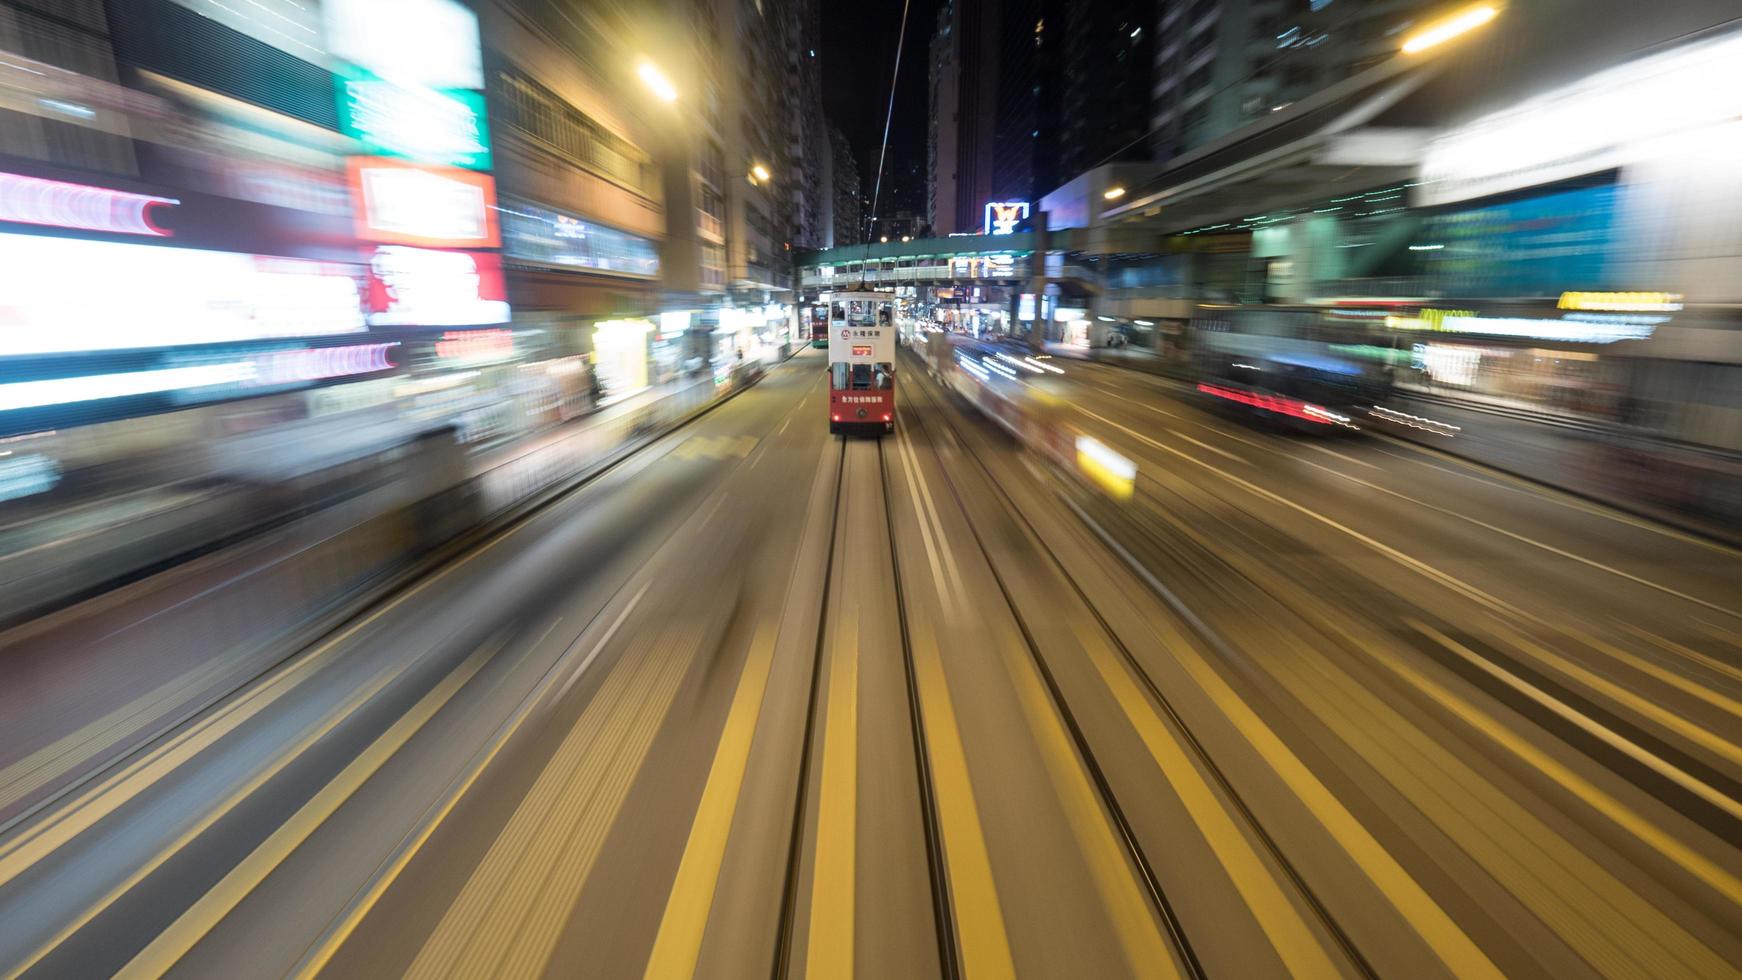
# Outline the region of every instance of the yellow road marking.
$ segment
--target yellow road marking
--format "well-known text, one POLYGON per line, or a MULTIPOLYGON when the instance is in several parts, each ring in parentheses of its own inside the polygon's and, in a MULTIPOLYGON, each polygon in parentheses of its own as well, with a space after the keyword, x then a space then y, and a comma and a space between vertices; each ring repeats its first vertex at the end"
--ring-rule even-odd
POLYGON ((116 809, 303 682, 343 642, 462 567, 519 533, 531 523, 522 521, 398 594, 337 634, 287 664, 148 751, 145 755, 84 791, 58 809, 53 816, 27 828, 0 847, 0 886, 116 809))
MULTIPOLYGON (((8 967, 5 976, 10 979, 23 973, 185 847, 288 765, 310 746, 328 733, 408 669, 408 665, 402 664, 383 671, 356 690, 341 704, 306 727, 284 745, 276 755, 182 829, 175 839, 128 872, 93 904, 63 923, 55 935, 18 963, 8 967)), ((230 729, 217 726, 210 740, 185 744, 189 755, 230 729)), ((161 775, 157 770, 148 770, 138 775, 148 785, 161 775)), ((165 761, 179 763, 180 756, 165 761)), ((68 837, 78 832, 69 828, 68 837)), ((22 854, 29 859, 31 850, 22 854)))
POLYGON ((406 973, 409 977, 530 976, 542 973, 623 802, 667 711, 702 631, 695 623, 673 623, 651 648, 610 672, 436 926, 406 973))
MULTIPOLYGON (((733 822, 748 769, 749 757, 767 688, 780 620, 765 621, 753 638, 668 899, 644 975, 648 978, 687 977, 695 974, 733 822)), ((823 517, 832 470, 824 466, 818 470, 807 518, 807 528, 823 517)), ((797 581, 802 563, 795 563, 792 574, 797 581)), ((790 423, 794 408, 781 428, 790 423)))
MULTIPOLYGON (((1612 875, 1600 859, 1574 844, 1489 775, 1482 774, 1415 720, 1407 717, 1366 683, 1356 679, 1334 657, 1278 658, 1279 678, 1336 735, 1357 751, 1421 813, 1589 964, 1628 961, 1651 972, 1655 964, 1671 958, 1694 964, 1711 961, 1712 953, 1653 903, 1612 875)), ((1369 656, 1410 684, 1423 677, 1419 671, 1397 669, 1401 659, 1373 636, 1355 632, 1332 620, 1328 609, 1313 618, 1319 627, 1369 652, 1369 656)), ((1448 690, 1432 685, 1421 692, 1450 708, 1448 690)), ((1506 748, 1515 752, 1521 741, 1515 732, 1498 729, 1506 748)), ((1696 976, 1712 971, 1695 966, 1689 971, 1696 976)), ((1618 967, 1604 966, 1602 972, 1621 972, 1618 967)))
POLYGON ((161 977, 234 909, 429 721, 482 667, 503 645, 501 641, 483 645, 433 688, 245 858, 116 973, 118 978, 161 977))
MULTIPOLYGON (((1543 621, 1521 609, 1455 577, 1300 504, 1171 447, 1156 444, 1158 448, 1203 467, 1255 495, 1287 507, 1354 538, 1377 552, 1482 605, 1527 621, 1543 621)), ((1540 658, 1655 721, 1733 762, 1742 764, 1742 749, 1644 698, 1540 646, 1516 636, 1514 641, 1528 648, 1540 658)), ((1650 764, 1662 771, 1680 772, 1652 755, 1650 764)), ((1499 675, 1515 686, 1524 683, 1503 670, 1499 675)), ((1692 785, 1702 787, 1707 798, 1717 792, 1694 781, 1692 785)), ((1494 671, 1499 669, 1482 658, 1484 670, 1494 671)), ((1738 805, 1719 794, 1730 809, 1738 805)), ((1643 753, 1642 749, 1632 745, 1632 753, 1643 753)))
POLYGON ((1144 691, 1139 688, 1123 662, 1116 662, 1104 644, 1089 644, 1090 660, 1148 749, 1162 775, 1174 789, 1292 977, 1331 977, 1342 972, 1321 945, 1318 935, 1304 919, 1200 771, 1144 691))
POLYGON ((753 639, 661 921, 645 973, 648 978, 686 977, 694 975, 726 848, 748 766, 749 754, 769 676, 778 624, 766 621, 753 639))
POLYGON ((932 776, 963 973, 971 980, 1013 980, 1016 972, 959 729, 935 640, 930 632, 916 629, 911 637, 920 706, 930 756, 932 776))
MULTIPOLYGON (((450 784, 444 796, 433 805, 428 816, 384 864, 286 976, 295 980, 308 980, 321 972, 352 934, 369 911, 409 864, 535 709, 540 705, 561 676, 555 668, 564 662, 561 657, 533 690, 524 697, 514 713, 496 730, 491 740, 474 758, 467 770, 450 784)), ((578 676, 599 654, 615 635, 651 586, 643 585, 577 666, 572 676, 578 676)))
MULTIPOLYGON (((1401 662, 1381 661, 1391 670, 1444 705, 1473 728, 1497 744, 1519 756, 1619 826, 1641 839, 1736 904, 1742 906, 1742 880, 1698 853, 1556 759, 1527 742, 1515 738, 1496 720, 1419 672, 1401 662)), ((1452 642, 1418 623, 1410 624, 1442 643, 1452 642)))
POLYGON ((834 633, 828 683, 806 952, 806 977, 849 977, 854 974, 855 950, 857 823, 858 660, 859 606, 850 604, 841 631, 834 633))
POLYGON ((1462 978, 1484 977, 1500 980, 1503 975, 1474 942, 1366 828, 1314 774, 1190 644, 1169 644, 1189 673, 1351 859, 1355 862, 1449 971, 1462 978))
POLYGON ((1137 879, 1137 871, 1118 838, 1111 814, 1107 812, 1088 778, 1085 766, 1033 664, 1025 655, 1009 652, 1001 658, 1015 687, 1059 799, 1121 945, 1126 961, 1134 976, 1178 977, 1182 975, 1175 951, 1163 935, 1155 914, 1137 879))
POLYGON ((78 764, 85 757, 75 754, 84 747, 130 725, 164 703, 181 701, 208 683, 213 678, 235 665, 222 656, 177 676, 166 683, 38 749, 0 771, 0 790, 5 793, 3 801, 9 803, 19 799, 78 764))
POLYGON ((1742 681, 1742 670, 1734 665, 1710 656, 1685 645, 1654 634, 1627 622, 1618 620, 1617 624, 1632 634, 1669 652, 1679 655, 1732 679, 1742 681))
MULTIPOLYGON (((1736 801, 1600 723, 1579 712, 1559 699, 1516 676, 1428 625, 1406 618, 1406 623, 1465 661, 1507 685, 1558 716, 1574 724, 1609 745, 1650 768, 1736 818, 1742 819, 1742 804, 1736 801)), ((1513 642, 1529 647, 1540 656, 1552 661, 1561 660, 1558 656, 1520 637, 1514 637, 1513 642)))
MULTIPOLYGON (((1732 716, 1742 717, 1742 703, 1703 683, 1671 670, 1651 660, 1579 630, 1568 628, 1563 631, 1572 637, 1630 666, 1686 693, 1732 716)), ((1657 640, 1648 633, 1640 631, 1640 635, 1662 646, 1670 641, 1657 640)), ((1712 661, 1712 666, 1722 670, 1722 666, 1712 661)), ((1625 628, 1634 629, 1628 624, 1622 623, 1625 628)), ((1666 649, 1674 649, 1671 643, 1666 649)))

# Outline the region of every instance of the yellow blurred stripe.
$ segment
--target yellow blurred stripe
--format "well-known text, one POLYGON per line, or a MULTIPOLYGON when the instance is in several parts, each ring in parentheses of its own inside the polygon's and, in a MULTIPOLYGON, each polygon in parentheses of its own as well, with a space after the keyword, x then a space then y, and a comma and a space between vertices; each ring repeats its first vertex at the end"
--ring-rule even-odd
POLYGON ((850 602, 841 627, 834 635, 827 691, 806 954, 806 977, 849 977, 854 974, 855 950, 857 823, 858 658, 859 608, 850 602))
POLYGON ((702 629, 694 622, 675 622, 647 650, 615 664, 442 917, 406 973, 410 977, 530 976, 542 972, 602 847, 605 835, 643 762, 658 725, 668 711, 689 657, 701 639, 702 629))
POLYGON ((1009 651, 1001 658, 1015 687, 1064 812, 1072 828, 1133 976, 1178 978, 1183 974, 1174 947, 1163 935, 1159 920, 1138 880, 1138 871, 1120 840, 1112 818, 1103 805, 1061 717, 1030 658, 1020 651, 1009 651))
MULTIPOLYGON (((1742 703, 1719 692, 1709 684, 1690 678, 1583 631, 1564 626, 1561 631, 1575 640, 1596 649, 1629 666, 1704 702, 1734 717, 1742 718, 1742 703)), ((1738 750, 1734 743, 1717 740, 1724 748, 1723 754, 1735 761, 1742 762, 1742 750, 1738 750)), ((1630 696, 1656 708, 1654 703, 1629 692, 1630 696)), ((1679 715, 1667 713, 1671 717, 1680 719, 1679 715)), ((1626 690, 1615 684, 1615 689, 1626 690)))
POLYGON ((1742 669, 1680 643, 1658 635, 1623 621, 1618 621, 1618 625, 1632 634, 1666 651, 1683 657, 1713 671, 1724 675, 1733 680, 1742 681, 1742 669))
POLYGON ((1390 853, 1292 751, 1194 648, 1183 641, 1167 645, 1193 678, 1345 852, 1405 919, 1413 930, 1451 973, 1467 980, 1482 978, 1501 980, 1502 972, 1390 853))
POLYGON ((499 640, 479 647, 320 790, 118 972, 116 978, 141 978, 162 976, 257 887, 275 869, 319 828, 462 688, 503 645, 499 640))
MULTIPOLYGON (((57 933, 23 960, 8 967, 4 976, 11 978, 23 973, 206 831, 409 668, 401 663, 377 674, 332 711, 320 717, 290 739, 277 755, 250 774, 246 780, 184 826, 175 839, 132 869, 95 902, 64 923, 57 933)), ((206 737, 180 743, 177 750, 160 758, 160 765, 148 766, 118 788, 117 796, 127 800, 250 716, 250 712, 235 712, 225 715, 228 724, 215 724, 206 730, 206 737)), ((63 826, 50 839, 70 838, 78 831, 63 826)), ((75 826, 96 820, 88 814, 79 814, 75 826)), ((111 796, 98 797, 98 807, 112 802, 111 796)), ((273 697, 282 694, 290 685, 283 685, 273 697)))
MULTIPOLYGON (((1742 881, 1559 761, 1513 733, 1492 716, 1402 661, 1386 658, 1380 662, 1398 676, 1423 692, 1492 742, 1514 754, 1615 823, 1736 904, 1742 905, 1742 881)), ((1667 949, 1675 949, 1698 975, 1721 975, 1728 971, 1720 957, 1655 910, 1648 901, 1614 902, 1613 891, 1606 898, 1607 907, 1623 911, 1667 949)), ((1614 879, 1602 875, 1602 879, 1621 887, 1614 879)))
POLYGON ((1173 788, 1292 977, 1330 977, 1344 972, 1331 959, 1313 928, 1300 915, 1296 903, 1291 901, 1200 771, 1197 764, 1163 720, 1145 692, 1139 688, 1124 661, 1118 661, 1104 644, 1088 643, 1091 662, 1148 749, 1162 775, 1173 788))
POLYGON ((927 631, 915 630, 911 637, 916 680, 932 771, 932 775, 963 974, 971 980, 1003 980, 1017 976, 957 721, 934 637, 927 631))
MULTIPOLYGON (((1400 664, 1387 664, 1391 668, 1450 708, 1473 727, 1492 740, 1518 755, 1613 821, 1638 837, 1736 904, 1742 907, 1742 881, 1718 865, 1699 854, 1572 770, 1528 743, 1512 737, 1499 723, 1420 674, 1400 664)), ((1442 644, 1456 643, 1419 623, 1410 624, 1442 644)))
MULTIPOLYGON (((1561 700, 1520 678, 1431 627, 1406 617, 1406 623, 1473 666, 1517 691, 1536 703, 1667 778, 1734 817, 1742 820, 1742 804, 1599 722, 1578 711, 1561 700)), ((1520 637, 1513 637, 1514 642, 1557 660, 1562 658, 1520 637)))
POLYGON ((51 816, 0 845, 0 886, 110 813, 257 714, 310 677, 345 641, 529 526, 517 524, 396 595, 328 639, 158 744, 141 758, 69 800, 51 816))
POLYGON ((103 741, 151 719, 163 706, 180 704, 208 686, 216 677, 235 667, 229 658, 220 656, 171 680, 42 747, 0 770, 0 805, 10 804, 78 765, 89 757, 89 747, 103 748, 103 741))
MULTIPOLYGON (((1448 838, 1578 956, 1604 973, 1646 970, 1654 962, 1698 963, 1712 955, 1701 943, 1592 856, 1587 854, 1489 773, 1474 768, 1417 719, 1407 717, 1369 685, 1347 672, 1334 656, 1279 661, 1279 679, 1326 725, 1448 838)), ((1375 636, 1357 634, 1324 619, 1319 624, 1368 651, 1373 661, 1465 720, 1482 714, 1400 658, 1375 636)), ((1495 727, 1506 748, 1516 752, 1523 742, 1514 731, 1495 727)))
POLYGON ((668 900, 645 973, 647 978, 686 977, 694 974, 749 760, 749 754, 767 684, 778 625, 765 620, 752 641, 668 900))

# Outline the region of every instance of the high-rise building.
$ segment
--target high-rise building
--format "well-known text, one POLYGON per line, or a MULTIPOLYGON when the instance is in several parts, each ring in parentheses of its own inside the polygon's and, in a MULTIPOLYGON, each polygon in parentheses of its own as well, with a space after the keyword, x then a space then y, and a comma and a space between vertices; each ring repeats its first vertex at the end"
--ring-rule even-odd
POLYGON ((829 135, 822 108, 820 59, 821 33, 821 12, 819 0, 808 0, 798 5, 798 34, 788 53, 788 66, 794 82, 790 89, 796 96, 789 159, 793 172, 790 190, 793 198, 793 224, 791 239, 794 248, 822 248, 830 231, 826 226, 825 201, 833 190, 829 184, 829 135))
POLYGON ((829 126, 830 193, 829 191, 831 230, 830 248, 862 243, 866 232, 864 224, 863 188, 859 171, 849 140, 838 127, 829 126))
MULTIPOLYGON (((86 99, 96 103, 123 103, 125 94, 117 82, 117 67, 108 22, 101 4, 74 5, 51 16, 52 7, 6 0, 0 3, 0 50, 27 63, 14 66, 13 77, 34 78, 46 77, 38 63, 85 76, 89 91, 86 99)), ((0 110, 0 154, 95 171, 133 175, 136 169, 132 144, 126 132, 99 125, 98 112, 87 117, 65 99, 6 99, 0 110)), ((111 116, 112 107, 105 104, 103 116, 111 116)))
POLYGON ((1099 0, 1093 3, 1066 4, 1063 11, 1061 107, 1057 116, 1058 171, 1035 197, 1104 162, 1150 159, 1148 136, 1152 116, 1150 102, 1153 87, 1158 0, 1099 0))
POLYGON ((938 235, 955 231, 956 201, 956 161, 958 150, 958 125, 960 85, 958 64, 960 59, 954 22, 954 0, 945 0, 938 13, 928 52, 928 120, 926 174, 926 221, 938 235))
POLYGON ((928 138, 927 218, 937 235, 971 231, 979 227, 983 205, 993 198, 994 149, 998 111, 998 29, 1000 21, 997 0, 946 0, 939 12, 931 46, 930 87, 930 123, 928 138))
POLYGON ((1400 36, 1445 5, 1441 0, 1308 0, 1162 0, 1153 40, 1155 67, 1150 140, 1155 159, 1164 160, 1178 156, 1308 96, 1394 54, 1400 36))
POLYGON ((1006 0, 988 5, 996 11, 989 15, 990 27, 996 39, 996 101, 992 156, 993 175, 988 199, 1034 201, 1059 183, 1062 150, 1059 127, 1061 100, 1060 63, 1071 7, 1091 7, 1095 4, 1071 4, 1053 0, 1006 0))

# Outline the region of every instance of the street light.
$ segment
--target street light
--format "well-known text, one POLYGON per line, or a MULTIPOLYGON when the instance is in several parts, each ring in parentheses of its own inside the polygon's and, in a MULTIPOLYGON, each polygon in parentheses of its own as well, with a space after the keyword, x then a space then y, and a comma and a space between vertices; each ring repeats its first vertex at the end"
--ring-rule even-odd
POLYGON ((1106 190, 1103 195, 1104 199, 1111 201, 1120 199, 1127 193, 1126 188, 1122 186, 1116 186, 1106 190))
POLYGON ((911 236, 904 235, 900 240, 904 243, 911 242, 912 240, 911 236))
POLYGON ((889 240, 887 235, 885 235, 880 237, 880 243, 888 243, 889 240))
POLYGON ((675 102, 678 97, 678 91, 668 77, 655 65, 650 61, 644 60, 637 66, 637 74, 658 99, 667 103, 675 102))
POLYGON ((750 170, 751 181, 754 185, 769 181, 771 177, 771 172, 761 163, 754 163, 750 170))
POLYGON ((1406 54, 1415 54, 1436 46, 1470 31, 1487 23, 1497 17, 1499 12, 1496 7, 1488 4, 1480 4, 1467 9, 1456 15, 1433 24, 1406 39, 1401 46, 1401 51, 1406 54))

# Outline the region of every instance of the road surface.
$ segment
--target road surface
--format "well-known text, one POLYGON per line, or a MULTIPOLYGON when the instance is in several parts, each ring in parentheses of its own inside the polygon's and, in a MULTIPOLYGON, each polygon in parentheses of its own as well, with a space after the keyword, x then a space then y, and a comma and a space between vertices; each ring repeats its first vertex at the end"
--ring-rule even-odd
POLYGON ((806 351, 753 388, 386 600, 162 738, 60 796, 0 837, 0 968, 6 976, 1024 976, 1728 976, 1742 965, 1742 554, 1400 442, 1280 436, 1218 414, 1157 379, 1086 363, 1043 381, 1073 423, 1137 465, 1134 495, 1115 500, 1040 466, 903 356, 899 429, 881 441, 827 436, 823 357, 806 351))

